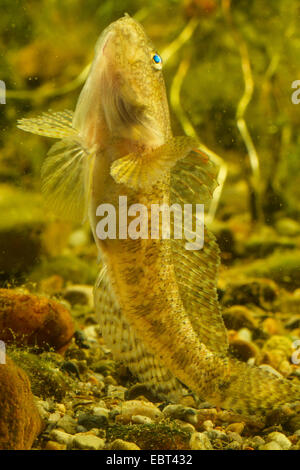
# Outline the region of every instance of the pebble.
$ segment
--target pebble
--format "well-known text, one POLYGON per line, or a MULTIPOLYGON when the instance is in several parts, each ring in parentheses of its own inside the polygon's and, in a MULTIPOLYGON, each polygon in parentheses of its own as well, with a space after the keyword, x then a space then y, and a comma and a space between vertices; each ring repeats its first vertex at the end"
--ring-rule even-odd
POLYGON ((56 413, 51 413, 48 418, 48 424, 52 425, 57 423, 58 421, 61 417, 60 413, 58 412, 54 412, 56 413))
POLYGON ((89 450, 100 450, 104 449, 105 445, 105 440, 91 434, 86 434, 82 433, 75 435, 73 440, 72 445, 73 448, 89 450))
POLYGON ((273 441, 271 441, 259 447, 259 450, 283 450, 277 442, 273 441))
POLYGON ((237 434, 239 433, 229 431, 227 434, 228 438, 232 441, 235 441, 239 443, 240 444, 242 444, 243 440, 243 439, 240 434, 237 434))
POLYGON ((174 422, 175 423, 181 428, 190 432, 195 432, 195 428, 192 424, 185 421, 183 421, 179 419, 175 419, 174 422))
POLYGON ((108 385, 107 392, 107 396, 111 398, 118 398, 122 400, 126 399, 125 398, 125 393, 127 390, 125 387, 113 385, 108 385))
POLYGON ((219 439, 225 441, 229 441, 229 437, 228 436, 224 431, 220 431, 216 429, 212 429, 214 430, 207 431, 206 430, 204 434, 211 440, 214 440, 219 439))
POLYGON ((116 380, 110 375, 108 375, 103 379, 105 384, 110 385, 118 386, 116 385, 118 385, 116 380))
POLYGON ((121 404, 119 412, 118 421, 122 421, 124 423, 129 423, 132 419, 132 417, 138 415, 145 416, 153 420, 155 420, 161 417, 162 413, 153 403, 139 400, 130 400, 121 404))
POLYGON ((248 342, 251 342, 252 340, 252 332, 247 328, 242 328, 237 332, 237 336, 236 337, 241 340, 248 342))
POLYGON ((98 416, 105 417, 107 421, 108 420, 109 414, 109 410, 107 408, 101 407, 94 407, 92 410, 92 411, 95 416, 98 416))
POLYGON ((242 447, 242 443, 234 440, 233 441, 229 443, 226 447, 226 450, 240 450, 242 447))
POLYGON ((141 415, 133 415, 132 418, 132 422, 136 424, 149 424, 153 423, 153 421, 150 417, 141 415))
POLYGON ((39 400, 36 402, 36 406, 38 410, 40 416, 43 420, 47 421, 50 414, 49 411, 49 406, 48 402, 42 401, 43 400, 39 400))
POLYGON ((272 352, 275 350, 281 351, 285 356, 288 360, 290 358, 293 351, 292 345, 292 341, 288 337, 279 335, 274 335, 270 338, 264 343, 263 350, 272 352))
POLYGON ((211 420, 207 420, 205 421, 204 421, 202 425, 205 431, 208 431, 213 430, 214 425, 212 421, 211 420))
POLYGON ((123 439, 116 439, 110 444, 109 449, 112 450, 141 450, 135 443, 122 440, 123 439))
POLYGON ((197 412, 194 408, 186 407, 180 404, 170 404, 172 405, 167 405, 163 410, 164 415, 170 418, 183 420, 193 425, 198 423, 198 419, 197 412))
POLYGON ((257 321, 253 317, 251 310, 244 306, 237 305, 226 309, 224 309, 223 315, 224 322, 228 330, 229 329, 238 330, 246 328, 249 330, 254 330, 257 326, 257 321))
POLYGON ((66 450, 67 448, 66 444, 62 444, 51 440, 46 443, 45 450, 66 450))
POLYGON ((93 341, 97 341, 99 336, 99 329, 98 325, 91 325, 84 328, 83 333, 87 340, 93 342, 93 341))
POLYGON ((265 440, 260 436, 255 436, 250 438, 249 438, 244 442, 244 446, 242 447, 250 447, 256 449, 257 449, 265 444, 265 440))
POLYGON ((284 450, 289 450, 292 445, 292 444, 288 438, 283 434, 279 432, 273 432, 269 434, 268 435, 266 439, 269 442, 275 442, 284 450))
POLYGON ((61 444, 65 444, 68 446, 72 443, 74 436, 71 435, 63 431, 57 430, 55 429, 50 432, 50 438, 56 442, 60 443, 61 444))
POLYGON ((64 294, 64 298, 72 305, 80 304, 81 305, 87 305, 90 307, 94 306, 93 305, 93 288, 92 286, 84 285, 71 285, 73 286, 68 286, 65 290, 64 294))
POLYGON ((231 351, 234 355, 236 357, 240 360, 246 362, 251 358, 255 358, 258 357, 259 353, 259 348, 252 342, 246 341, 237 337, 235 337, 230 340, 230 349, 231 351))
POLYGON ((241 435, 245 427, 245 423, 231 423, 226 427, 226 431, 229 431, 241 435))
POLYGON ((194 432, 191 437, 190 440, 189 444, 191 450, 212 450, 213 448, 211 443, 209 439, 206 434, 198 432, 194 432))
POLYGON ((198 424, 202 424, 205 421, 209 420, 213 422, 216 420, 218 413, 216 409, 212 408, 204 408, 197 410, 197 422, 198 424))
POLYGON ((61 413, 61 414, 65 414, 66 412, 66 408, 64 404, 58 403, 57 402, 56 407, 57 411, 61 413))
POLYGON ((103 414, 93 415, 85 413, 84 414, 80 414, 78 417, 78 425, 83 426, 85 429, 90 430, 94 428, 101 428, 107 425, 108 423, 108 418, 107 414, 103 414))
POLYGON ((70 416, 66 414, 58 420, 57 425, 57 427, 62 428, 66 433, 71 434, 75 434, 76 432, 77 425, 77 421, 70 416))

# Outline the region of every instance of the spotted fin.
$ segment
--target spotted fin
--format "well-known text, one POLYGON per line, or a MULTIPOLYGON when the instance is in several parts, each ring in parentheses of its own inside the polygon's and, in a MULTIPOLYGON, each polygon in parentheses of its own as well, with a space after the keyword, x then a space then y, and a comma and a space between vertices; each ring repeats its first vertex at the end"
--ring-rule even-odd
POLYGON ((62 138, 76 136, 77 134, 76 130, 72 126, 73 112, 69 110, 66 110, 62 112, 52 112, 50 111, 39 116, 35 118, 25 118, 18 120, 17 127, 22 130, 28 132, 43 136, 62 139, 62 138))
POLYGON ((42 191, 45 197, 46 207, 59 216, 65 219, 82 222, 87 213, 87 207, 89 198, 90 178, 94 160, 94 154, 93 150, 84 148, 76 130, 72 126, 72 111, 64 111, 66 112, 46 113, 39 117, 30 119, 22 119, 18 121, 18 127, 22 130, 44 136, 62 139, 52 146, 42 166, 41 176, 42 182, 42 191))
MULTIPOLYGON (((217 275, 219 264, 219 249, 213 235, 205 227, 204 232, 204 244, 202 249, 193 251, 186 249, 186 239, 172 239, 172 254, 175 273, 183 303, 194 329, 201 341, 212 351, 222 354, 227 352, 228 347, 227 334, 220 311, 217 295, 217 275)), ((171 172, 171 203, 184 204, 191 203, 203 204, 210 199, 216 184, 214 178, 215 171, 211 162, 199 154, 193 152, 175 166, 171 172)))
POLYGON ((216 181, 218 170, 217 166, 204 154, 195 149, 185 158, 178 161, 171 171, 171 198, 174 202, 186 204, 188 203, 193 204, 209 204, 217 185, 217 181, 216 181))
POLYGON ((96 310, 102 334, 107 345, 111 350, 115 359, 122 361, 129 369, 133 375, 137 377, 149 390, 160 399, 172 401, 177 401, 184 391, 179 381, 173 376, 169 370, 159 363, 157 358, 148 352, 142 341, 137 336, 122 314, 112 289, 110 286, 110 282, 104 266, 100 273, 94 289, 94 298, 96 310))
POLYGON ((151 151, 140 154, 136 153, 132 153, 113 162, 111 169, 111 174, 117 183, 122 183, 134 190, 149 188, 162 179, 167 172, 175 165, 177 161, 184 158, 197 144, 195 140, 186 136, 182 136, 173 138, 161 146, 151 151))

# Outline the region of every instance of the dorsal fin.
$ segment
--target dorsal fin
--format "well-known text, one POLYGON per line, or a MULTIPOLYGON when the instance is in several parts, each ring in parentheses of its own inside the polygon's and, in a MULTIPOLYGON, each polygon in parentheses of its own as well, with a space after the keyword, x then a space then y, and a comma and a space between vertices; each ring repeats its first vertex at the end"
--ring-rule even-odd
MULTIPOLYGON (((220 311, 217 296, 217 274, 219 263, 219 249, 212 234, 205 228, 203 249, 195 251, 190 251, 185 248, 186 240, 172 239, 172 248, 174 268, 182 300, 193 327, 202 342, 211 350, 221 354, 226 353, 228 347, 227 334, 220 311)), ((205 204, 211 197, 216 186, 214 178, 215 170, 211 162, 196 153, 192 152, 184 159, 178 162, 171 172, 171 203, 188 204, 205 204)))

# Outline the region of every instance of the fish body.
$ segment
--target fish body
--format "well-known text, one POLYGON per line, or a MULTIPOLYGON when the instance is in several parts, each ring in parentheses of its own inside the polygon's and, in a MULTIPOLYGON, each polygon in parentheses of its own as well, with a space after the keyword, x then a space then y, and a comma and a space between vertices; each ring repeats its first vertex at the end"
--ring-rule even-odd
MULTIPOLYGON (((203 250, 187 251, 183 240, 159 237, 155 239, 151 238, 151 209, 153 205, 183 204, 190 201, 202 203, 214 189, 211 163, 195 152, 196 142, 188 137, 174 137, 171 130, 168 104, 161 67, 161 60, 141 25, 127 15, 106 28, 97 42, 94 60, 87 80, 80 95, 74 114, 58 113, 31 120, 22 119, 18 126, 24 130, 62 138, 50 151, 42 171, 43 188, 48 202, 59 212, 77 216, 87 213, 103 265, 95 287, 95 304, 104 338, 115 356, 126 364, 134 374, 159 396, 176 401, 182 392, 182 383, 198 395, 214 404, 248 415, 263 415, 275 406, 300 398, 299 388, 260 369, 243 364, 228 357, 227 336, 217 300, 216 279, 219 261, 219 251, 213 236, 206 229, 203 250), (133 239, 128 236, 102 239, 97 236, 98 208, 106 204, 115 207, 116 233, 123 229, 119 205, 120 197, 126 197, 127 205, 139 204, 148 209, 139 218, 147 236, 133 239)), ((128 224, 135 217, 129 215, 128 224)))

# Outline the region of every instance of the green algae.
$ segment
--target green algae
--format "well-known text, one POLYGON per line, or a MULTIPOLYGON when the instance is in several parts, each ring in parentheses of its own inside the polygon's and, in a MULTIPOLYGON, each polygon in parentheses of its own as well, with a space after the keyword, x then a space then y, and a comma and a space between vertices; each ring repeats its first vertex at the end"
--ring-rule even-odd
POLYGON ((71 378, 59 370, 59 368, 64 359, 55 353, 45 353, 37 354, 33 353, 31 349, 22 349, 11 346, 8 349, 8 354, 14 362, 26 372, 29 377, 33 394, 43 399, 52 398, 60 402, 65 397, 67 393, 71 391, 74 385, 71 378))
POLYGON ((163 423, 159 423, 136 425, 135 424, 129 425, 125 425, 115 424, 107 428, 106 435, 108 442, 112 442, 116 439, 121 439, 135 443, 143 450, 162 450, 189 449, 189 440, 191 436, 191 432, 184 430, 175 424, 173 423, 163 423))

